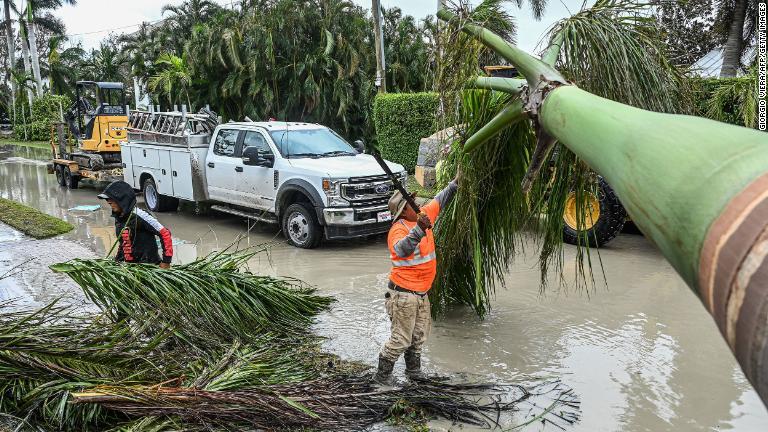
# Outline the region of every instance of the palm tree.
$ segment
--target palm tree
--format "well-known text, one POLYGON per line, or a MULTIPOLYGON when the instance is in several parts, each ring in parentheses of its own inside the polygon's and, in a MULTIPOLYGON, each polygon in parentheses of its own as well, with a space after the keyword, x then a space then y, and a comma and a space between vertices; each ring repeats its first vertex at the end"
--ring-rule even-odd
MULTIPOLYGON (((28 94, 34 89, 34 79, 30 74, 16 70, 11 70, 11 82, 13 83, 13 87, 17 89, 18 94, 14 96, 16 100, 21 96, 22 90, 26 89, 28 94)), ((28 109, 26 111, 23 102, 19 105, 21 109, 20 119, 16 116, 19 116, 14 105, 14 124, 17 125, 21 124, 24 131, 24 139, 27 140, 28 138, 26 125, 30 119, 32 106, 32 100, 29 100, 28 109)))
POLYGON ((178 6, 170 5, 165 5, 162 9, 163 14, 168 13, 170 14, 166 21, 168 24, 165 28, 168 32, 169 39, 172 41, 175 52, 180 53, 186 41, 184 37, 190 34, 194 26, 202 24, 206 22, 224 9, 212 0, 187 0, 178 6))
POLYGON ((9 62, 8 79, 11 83, 11 105, 13 106, 14 116, 14 122, 15 120, 15 105, 16 89, 15 82, 10 77, 16 66, 16 62, 15 51, 16 49, 14 41, 14 32, 11 17, 11 13, 12 0, 3 0, 4 16, 4 23, 9 62))
MULTIPOLYGON (((32 70, 29 55, 30 52, 28 43, 27 28, 25 21, 23 19, 19 19, 20 35, 20 42, 22 50, 22 55, 25 74, 32 76, 32 70)), ((34 88, 27 88, 27 96, 30 106, 34 98, 34 88)))
POLYGON ((77 0, 28 0, 28 4, 26 10, 27 29, 29 41, 29 49, 31 57, 31 65, 37 87, 38 96, 42 95, 43 90, 40 69, 40 64, 37 46, 37 34, 36 25, 38 11, 45 9, 55 9, 65 4, 73 5, 77 4, 77 0))
POLYGON ((93 49, 84 65, 85 73, 88 78, 95 81, 103 81, 122 82, 123 78, 121 68, 122 64, 118 48, 113 40, 106 40, 101 43, 99 49, 93 49))
POLYGON ((84 63, 85 52, 80 46, 70 47, 62 50, 63 44, 66 38, 62 36, 54 36, 49 41, 48 74, 50 82, 51 92, 55 94, 66 95, 71 97, 74 86, 77 79, 77 69, 84 63))
POLYGON ((159 67, 159 72, 150 79, 149 84, 150 88, 154 91, 158 91, 158 89, 166 95, 171 104, 176 103, 180 95, 179 93, 183 91, 187 101, 187 106, 192 110, 192 105, 189 96, 188 88, 191 83, 191 76, 188 65, 184 57, 178 57, 169 53, 165 53, 159 57, 155 64, 159 67))
POLYGON ((146 91, 144 86, 150 76, 153 65, 152 59, 157 58, 162 51, 163 47, 159 40, 159 32, 157 28, 153 28, 150 24, 143 22, 138 31, 134 33, 120 36, 118 40, 120 44, 120 61, 128 65, 131 73, 133 82, 135 103, 138 106, 142 91, 146 91))
MULTIPOLYGON (((723 50, 723 63, 719 77, 734 77, 740 68, 745 46, 744 40, 745 34, 745 18, 747 14, 748 6, 754 7, 756 2, 748 0, 719 1, 721 5, 720 14, 726 17, 730 16, 730 21, 727 30, 727 38, 723 50)), ((752 32, 754 32, 754 18, 751 24, 752 32)))
POLYGON ((169 5, 162 6, 162 14, 169 12, 173 14, 169 19, 183 28, 190 29, 193 25, 203 23, 222 9, 221 6, 210 0, 187 0, 179 6, 169 5))
MULTIPOLYGON (((444 10, 437 15, 514 64, 526 79, 480 78, 473 83, 476 88, 495 90, 462 92, 467 76, 459 76, 450 82, 463 85, 445 89, 464 98, 465 110, 455 117, 466 120, 449 164, 462 164, 466 186, 458 192, 453 211, 441 224, 447 235, 466 240, 452 246, 455 257, 437 266, 455 277, 468 276, 478 284, 503 270, 521 239, 510 234, 537 231, 544 237, 541 262, 553 256, 553 247, 561 241, 562 213, 565 198, 574 190, 573 176, 589 178, 589 166, 609 182, 637 226, 655 244, 712 315, 746 375, 767 405, 768 333, 764 332, 768 279, 761 276, 768 270, 763 249, 768 220, 757 211, 768 203, 764 193, 768 176, 767 138, 764 132, 696 117, 662 113, 686 111, 686 90, 679 71, 671 67, 652 22, 644 16, 648 12, 629 1, 598 0, 594 6, 554 26, 548 47, 541 59, 531 56, 489 30, 444 10), (541 168, 551 160, 556 168, 554 178, 541 168), (529 224, 509 220, 528 217, 529 224)), ((469 55, 456 49, 467 46, 456 42, 447 50, 458 74, 476 70, 469 55), (456 64, 463 55, 467 64, 456 64)), ((581 248, 576 253, 588 258, 588 252, 581 248)))

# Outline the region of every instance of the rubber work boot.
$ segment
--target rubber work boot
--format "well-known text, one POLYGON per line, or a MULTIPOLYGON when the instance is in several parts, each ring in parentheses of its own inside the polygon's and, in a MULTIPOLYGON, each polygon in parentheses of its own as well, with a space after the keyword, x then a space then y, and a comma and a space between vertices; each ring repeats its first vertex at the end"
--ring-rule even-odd
POLYGON ((405 370, 406 377, 412 380, 416 380, 425 378, 425 376, 421 370, 421 354, 414 351, 408 348, 404 354, 404 358, 406 366, 406 372, 405 370))
POLYGON ((394 380, 392 374, 395 363, 385 358, 380 355, 379 357, 378 368, 376 373, 373 378, 373 381, 380 385, 385 386, 394 386, 394 380))

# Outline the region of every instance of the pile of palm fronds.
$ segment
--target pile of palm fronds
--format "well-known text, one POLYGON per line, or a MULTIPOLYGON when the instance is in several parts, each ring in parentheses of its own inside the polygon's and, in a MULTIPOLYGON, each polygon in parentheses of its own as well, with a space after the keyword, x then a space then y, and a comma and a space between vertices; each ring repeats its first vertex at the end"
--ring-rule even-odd
POLYGON ((201 332, 227 339, 244 338, 260 334, 266 329, 304 328, 316 314, 330 304, 332 298, 313 295, 314 290, 295 280, 255 275, 241 270, 245 263, 261 250, 247 252, 212 254, 205 259, 174 267, 171 273, 152 264, 140 264, 129 266, 116 266, 112 260, 74 260, 52 266, 53 271, 67 274, 81 286, 88 299, 97 305, 113 320, 127 318, 150 325, 170 326, 176 329, 193 329, 192 335, 201 332), (162 315, 161 319, 153 320, 156 315, 162 315))
MULTIPOLYGON (((369 366, 343 360, 320 350, 321 339, 308 330, 314 316, 327 307, 333 299, 317 295, 298 281, 259 276, 240 270, 254 252, 216 253, 204 259, 167 270, 148 265, 123 265, 107 260, 77 260, 52 266, 54 270, 70 274, 102 312, 89 316, 55 304, 33 311, 16 308, 12 303, 0 304, 0 417, 34 429, 69 430, 259 430, 292 429, 357 430, 391 416, 392 407, 404 403, 435 416, 481 426, 496 425, 499 414, 527 402, 533 407, 532 394, 526 388, 512 385, 460 384, 425 379, 398 389, 382 390, 371 384, 369 366)), ((547 407, 578 413, 577 401, 566 389, 548 392, 552 397, 546 407, 535 408, 540 415, 562 423, 547 407)), ((576 420, 568 414, 568 422, 576 420)))
MULTIPOLYGON (((503 285, 507 267, 524 245, 539 249, 542 288, 546 285, 550 265, 561 275, 563 255, 562 251, 563 213, 567 196, 573 192, 576 196, 577 219, 584 223, 587 193, 597 194, 597 176, 568 149, 557 144, 540 158, 543 166, 526 192, 520 188, 529 170, 536 143, 536 125, 525 115, 520 114, 525 103, 520 89, 501 89, 501 81, 479 80, 481 60, 491 57, 488 48, 460 30, 462 23, 469 21, 487 28, 487 7, 482 14, 471 12, 464 1, 460 1, 455 20, 446 25, 438 76, 443 109, 439 124, 440 128, 461 125, 444 170, 450 178, 458 166, 462 166, 462 184, 451 206, 443 215, 436 230, 439 253, 439 272, 432 298, 438 314, 449 304, 469 305, 482 317, 487 313, 497 285, 503 285), (472 148, 465 152, 463 145, 472 141, 472 148)), ((549 45, 542 56, 569 80, 597 95, 646 109, 668 112, 685 112, 691 101, 682 73, 667 60, 663 41, 646 6, 631 0, 598 0, 595 5, 555 24, 549 35, 549 45)), ((592 279, 592 260, 587 237, 582 237, 576 253, 576 281, 579 288, 592 279)), ((499 3, 489 0, 480 6, 499 3)))

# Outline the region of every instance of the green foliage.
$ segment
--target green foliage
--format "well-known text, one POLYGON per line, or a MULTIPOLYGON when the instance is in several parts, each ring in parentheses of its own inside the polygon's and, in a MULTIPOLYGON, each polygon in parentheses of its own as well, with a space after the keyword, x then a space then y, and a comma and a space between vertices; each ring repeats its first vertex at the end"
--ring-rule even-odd
POLYGON ((374 101, 373 112, 379 151, 385 159, 401 164, 410 172, 414 170, 417 160, 420 140, 435 132, 435 122, 439 100, 436 93, 391 93, 378 95, 374 101))
POLYGON ((756 83, 757 75, 753 69, 750 74, 736 78, 693 78, 691 82, 695 98, 695 114, 704 117, 723 122, 752 128, 756 127, 757 105, 756 83))
POLYGON ((668 49, 660 35, 660 30, 655 19, 644 15, 648 9, 647 5, 639 4, 632 0, 598 0, 593 7, 584 10, 555 24, 549 35, 551 42, 556 36, 563 37, 561 53, 556 66, 569 79, 573 80, 581 88, 599 96, 640 108, 660 112, 685 113, 690 111, 690 96, 686 91, 684 73, 670 62, 668 49))
POLYGON ((51 237, 71 231, 74 227, 70 224, 64 221, 17 202, 0 198, 0 220, 22 232, 38 239, 51 237))
POLYGON ((176 104, 177 101, 185 101, 189 109, 193 110, 189 96, 188 88, 192 80, 190 74, 188 65, 185 58, 166 53, 158 58, 155 63, 158 68, 158 73, 150 78, 149 85, 152 91, 159 92, 165 95, 172 104, 176 104))
POLYGON ((53 121, 59 121, 61 117, 61 113, 66 111, 72 101, 66 96, 46 94, 34 100, 31 111, 31 119, 34 121, 45 121, 49 123, 53 121))
POLYGON ((46 141, 50 140, 50 122, 42 121, 34 121, 30 123, 13 125, 14 139, 25 141, 46 141))
POLYGON ((50 140, 50 129, 53 122, 60 121, 62 112, 67 110, 71 103, 67 96, 48 94, 36 99, 32 102, 31 113, 29 107, 22 101, 17 100, 17 123, 14 127, 14 134, 16 139, 32 141, 45 141, 50 140))
MULTIPOLYGON (((257 0, 240 2, 236 10, 222 8, 207 0, 189 0, 178 6, 170 6, 163 9, 172 17, 156 27, 143 26, 133 35, 122 37, 122 60, 142 84, 152 88, 155 78, 169 73, 169 63, 157 62, 161 57, 171 55, 184 60, 191 82, 185 89, 173 82, 170 96, 165 84, 152 91, 153 101, 164 106, 187 100, 196 109, 207 104, 226 120, 241 120, 246 116, 255 119, 275 118, 289 120, 317 122, 328 126, 350 139, 371 138, 373 131, 371 109, 376 90, 374 86, 375 64, 371 16, 368 11, 347 0, 257 0)), ((387 38, 388 71, 387 75, 389 91, 423 91, 431 87, 434 74, 436 29, 433 18, 418 22, 395 8, 385 11, 384 31, 387 38)))
MULTIPOLYGON (((523 194, 520 186, 535 145, 534 137, 527 124, 522 123, 505 130, 484 144, 482 150, 466 154, 461 151, 461 140, 453 143, 453 150, 444 161, 440 181, 444 182, 453 177, 458 167, 462 167, 461 185, 451 205, 441 213, 435 230, 438 247, 438 276, 430 296, 434 314, 439 315, 451 305, 460 304, 472 307, 481 318, 490 310, 492 298, 499 284, 503 288, 508 263, 523 245, 517 234, 526 229, 537 228, 531 222, 536 220, 533 216, 545 196, 546 189, 535 187, 528 198, 523 194)), ((460 123, 468 124, 468 128, 461 131, 462 136, 470 136, 513 99, 506 94, 484 91, 464 92, 460 123)))

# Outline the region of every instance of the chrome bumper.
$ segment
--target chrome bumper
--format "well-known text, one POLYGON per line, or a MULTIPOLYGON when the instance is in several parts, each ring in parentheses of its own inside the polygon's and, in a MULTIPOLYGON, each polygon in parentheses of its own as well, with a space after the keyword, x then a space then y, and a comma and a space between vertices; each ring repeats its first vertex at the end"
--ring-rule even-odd
POLYGON ((358 213, 376 213, 388 210, 387 206, 375 206, 377 207, 355 208, 348 207, 346 208, 323 208, 323 214, 326 225, 352 226, 367 225, 381 223, 375 218, 368 218, 364 220, 356 220, 355 215, 358 213))

